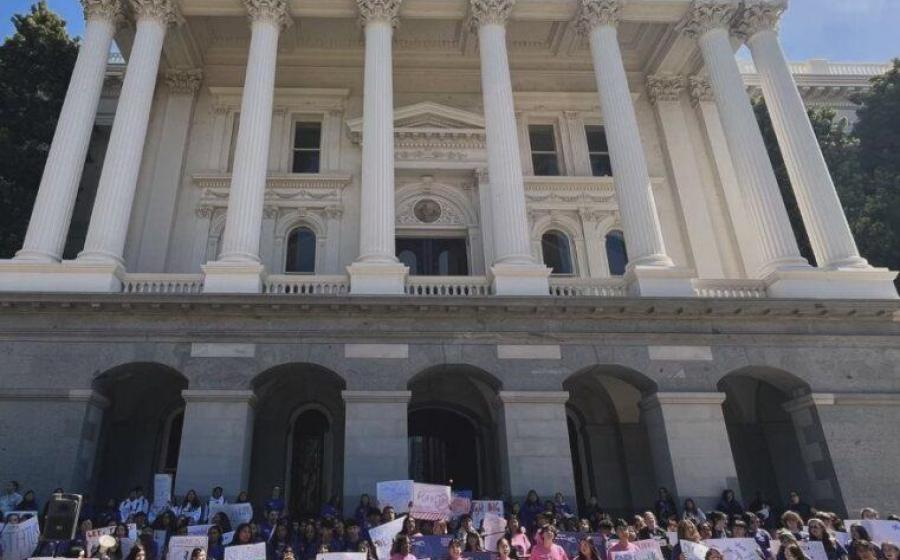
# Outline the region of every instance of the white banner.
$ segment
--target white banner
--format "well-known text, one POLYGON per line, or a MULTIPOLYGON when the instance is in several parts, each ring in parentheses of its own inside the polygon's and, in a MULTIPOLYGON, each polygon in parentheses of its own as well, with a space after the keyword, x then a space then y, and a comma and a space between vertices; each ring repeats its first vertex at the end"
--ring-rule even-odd
POLYGON ((414 483, 413 490, 413 498, 410 513, 414 518, 428 520, 448 519, 450 515, 451 489, 449 486, 419 483, 414 483))
POLYGON ((485 550, 489 552, 497 552, 497 543, 505 534, 507 523, 503 517, 492 513, 488 513, 484 515, 482 529, 483 527, 482 535, 483 533, 485 550))
POLYGON ((703 544, 689 541, 680 541, 681 549, 687 560, 705 560, 706 553, 708 552, 709 548, 703 544))
POLYGON ((896 521, 880 520, 865 520, 860 523, 867 531, 870 535, 871 541, 879 545, 884 542, 890 542, 896 544, 900 544, 900 522, 896 521))
POLYGON ((16 524, 8 524, 4 525, 2 535, 0 535, 0 546, 2 546, 4 560, 24 560, 30 557, 35 551, 37 547, 40 535, 40 531, 37 517, 35 516, 16 524))
POLYGON ((265 543, 255 543, 257 544, 230 546, 225 548, 224 556, 224 560, 266 560, 267 554, 265 543))
POLYGON ((251 523, 253 516, 253 511, 252 504, 248 503, 243 503, 239 504, 209 504, 208 519, 212 520, 217 513, 222 512, 227 516, 232 527, 236 527, 242 523, 251 523))
POLYGON ((169 541, 167 556, 167 560, 190 560, 192 551, 197 547, 207 551, 208 545, 208 537, 204 536, 172 536, 169 541))
POLYGON ((403 522, 407 516, 401 516, 393 521, 373 528, 369 530, 369 534, 379 560, 389 560, 394 538, 403 528, 403 522))
POLYGON ((156 474, 154 477, 154 485, 153 504, 157 507, 161 507, 172 502, 172 493, 173 477, 169 474, 156 474))
POLYGON ((729 539, 709 539, 704 541, 704 544, 719 551, 723 556, 724 560, 761 560, 762 556, 758 543, 752 538, 731 538, 729 539))
POLYGON ((486 514, 489 513, 502 517, 504 514, 504 508, 503 501, 473 500, 471 514, 473 520, 473 524, 476 529, 480 528, 486 514))
POLYGON ((376 485, 376 494, 378 506, 381 510, 388 506, 392 507, 397 514, 409 512, 410 505, 413 497, 413 488, 414 482, 411 480, 400 480, 396 481, 390 481, 378 482, 376 485))

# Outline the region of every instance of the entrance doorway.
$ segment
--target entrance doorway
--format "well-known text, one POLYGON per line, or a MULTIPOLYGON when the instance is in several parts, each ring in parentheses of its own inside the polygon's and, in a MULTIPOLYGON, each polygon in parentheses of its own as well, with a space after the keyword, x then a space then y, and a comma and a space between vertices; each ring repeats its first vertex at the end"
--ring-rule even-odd
POLYGON ((396 238, 396 253, 400 261, 409 268, 409 274, 415 276, 465 276, 469 274, 467 243, 465 238, 396 238))
POLYGON ((409 474, 411 479, 423 482, 450 485, 456 488, 472 490, 477 496, 480 489, 478 477, 479 447, 479 437, 472 423, 465 417, 453 411, 439 408, 424 408, 410 412, 408 422, 409 452, 409 474))
POLYGON ((307 410, 299 415, 294 423, 293 432, 291 470, 293 480, 291 484, 291 511, 307 514, 315 514, 327 499, 324 487, 326 454, 330 425, 325 415, 317 410, 307 410))

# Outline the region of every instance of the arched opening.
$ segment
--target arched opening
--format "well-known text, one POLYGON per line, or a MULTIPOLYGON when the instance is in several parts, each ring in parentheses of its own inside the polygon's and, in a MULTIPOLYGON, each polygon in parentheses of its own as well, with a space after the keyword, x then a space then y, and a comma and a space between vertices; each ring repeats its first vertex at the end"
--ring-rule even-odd
POLYGON ((316 252, 316 235, 312 230, 306 227, 297 227, 288 234, 285 268, 285 273, 308 274, 315 274, 316 252))
POLYGON ((604 509, 614 515, 626 515, 653 502, 656 486, 650 439, 640 406, 641 399, 655 391, 655 385, 650 379, 635 371, 619 366, 596 366, 577 373, 565 381, 564 388, 570 393, 567 405, 570 445, 572 453, 578 503, 582 507, 591 496, 596 496, 604 509))
POLYGON ((345 387, 344 381, 334 372, 313 364, 287 364, 270 369, 256 377, 252 386, 257 398, 249 494, 265 502, 274 486, 283 487, 289 511, 295 515, 317 515, 323 503, 335 495, 341 495, 343 464, 344 408, 341 392, 345 387))
POLYGON ((461 365, 445 365, 431 368, 413 378, 409 385, 412 395, 408 411, 409 477, 416 480, 450 485, 457 490, 471 490, 474 496, 500 496, 500 459, 498 435, 498 412, 501 408, 498 395, 500 382, 477 368, 461 365))
POLYGON ((559 231, 552 230, 543 234, 541 244, 544 264, 551 269, 553 275, 570 275, 574 274, 574 267, 570 240, 567 235, 559 231))
POLYGON ((819 508, 834 511, 844 510, 827 446, 815 406, 809 396, 811 390, 804 381, 786 372, 766 367, 748 367, 729 374, 719 382, 719 390, 725 393, 723 412, 742 494, 749 507, 763 498, 779 511, 786 507, 788 494, 793 491, 799 492, 803 499, 819 508))
POLYGON ((612 230, 606 236, 605 244, 610 274, 613 276, 620 276, 625 274, 626 269, 628 262, 628 256, 623 232, 619 230, 612 230))
POLYGON ((134 486, 142 486, 148 496, 152 490, 153 476, 160 470, 176 475, 183 419, 184 403, 180 393, 189 386, 185 377, 173 369, 157 363, 135 363, 116 367, 100 375, 94 382, 94 388, 110 400, 110 407, 105 410, 100 432, 99 461, 96 467, 96 493, 100 500, 123 497, 134 486))

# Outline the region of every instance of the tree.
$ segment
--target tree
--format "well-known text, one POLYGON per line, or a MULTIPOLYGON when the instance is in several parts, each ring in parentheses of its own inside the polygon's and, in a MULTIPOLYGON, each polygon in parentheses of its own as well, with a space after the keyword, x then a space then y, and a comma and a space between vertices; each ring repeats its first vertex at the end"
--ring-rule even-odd
POLYGON ((78 41, 70 38, 65 28, 65 22, 41 1, 31 7, 30 13, 16 15, 12 18, 16 31, 0 45, 0 152, 3 156, 0 160, 0 257, 11 257, 21 246, 58 118, 78 51, 78 41))

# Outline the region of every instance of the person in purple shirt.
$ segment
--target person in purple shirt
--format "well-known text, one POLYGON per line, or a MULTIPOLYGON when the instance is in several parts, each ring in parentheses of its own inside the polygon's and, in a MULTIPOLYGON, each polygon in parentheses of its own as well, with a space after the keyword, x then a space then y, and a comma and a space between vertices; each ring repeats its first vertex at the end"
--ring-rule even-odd
POLYGON ((264 511, 268 512, 273 511, 277 512, 279 516, 283 514, 285 510, 285 502, 283 498, 282 488, 276 485, 272 489, 271 498, 264 503, 264 511))
POLYGON ((544 508, 536 491, 532 489, 528 493, 524 502, 522 505, 519 517, 521 522, 526 528, 527 531, 530 535, 536 529, 535 524, 537 515, 543 512, 544 508))

